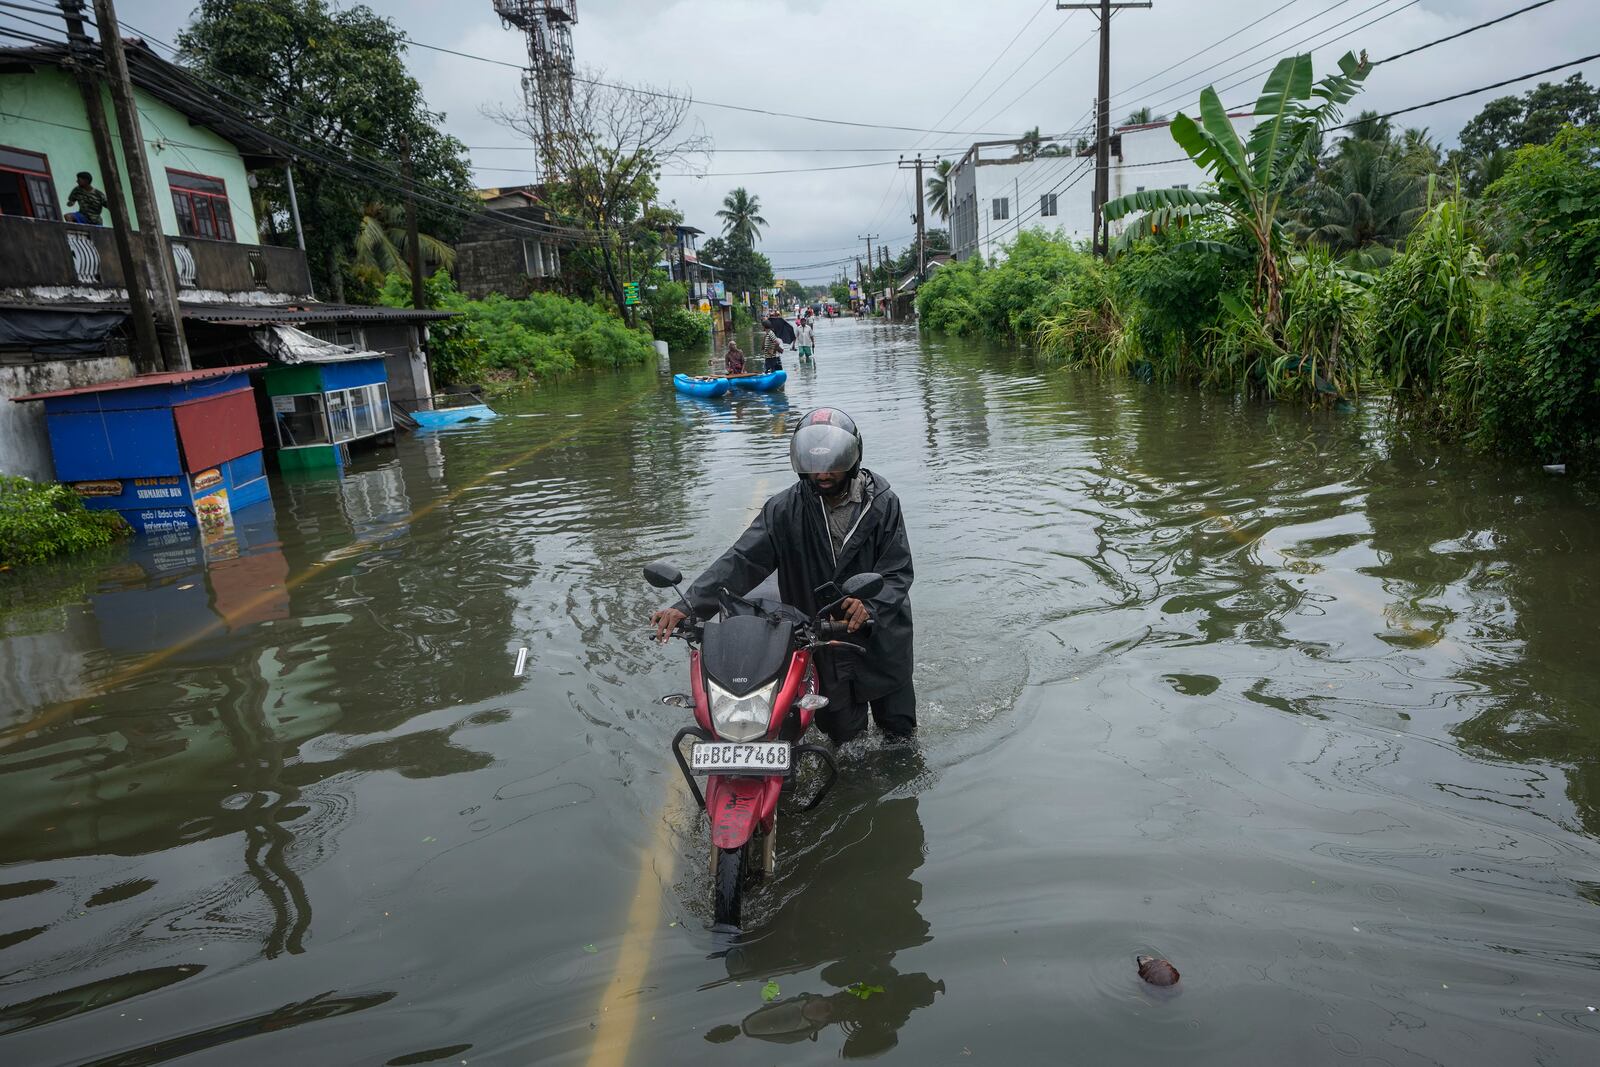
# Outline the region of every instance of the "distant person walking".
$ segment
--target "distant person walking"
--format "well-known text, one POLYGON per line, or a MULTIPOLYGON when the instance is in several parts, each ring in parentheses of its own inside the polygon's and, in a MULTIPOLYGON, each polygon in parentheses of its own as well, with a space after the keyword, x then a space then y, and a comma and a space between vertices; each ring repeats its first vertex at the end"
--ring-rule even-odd
POLYGON ((94 187, 92 173, 84 171, 77 174, 77 183, 68 195, 66 203, 69 208, 76 204, 79 210, 67 212, 66 217, 68 221, 97 226, 102 225, 102 213, 107 203, 106 195, 94 187))
POLYGON ((815 331, 810 319, 806 318, 801 322, 796 332, 799 361, 814 361, 815 331))

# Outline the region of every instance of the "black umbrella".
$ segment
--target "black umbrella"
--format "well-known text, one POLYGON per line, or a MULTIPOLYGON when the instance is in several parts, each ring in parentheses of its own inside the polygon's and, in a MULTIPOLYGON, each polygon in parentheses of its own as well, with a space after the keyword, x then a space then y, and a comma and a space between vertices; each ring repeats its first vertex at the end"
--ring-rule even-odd
POLYGON ((794 328, 785 318, 777 314, 771 314, 764 323, 785 345, 793 344, 796 336, 794 328))

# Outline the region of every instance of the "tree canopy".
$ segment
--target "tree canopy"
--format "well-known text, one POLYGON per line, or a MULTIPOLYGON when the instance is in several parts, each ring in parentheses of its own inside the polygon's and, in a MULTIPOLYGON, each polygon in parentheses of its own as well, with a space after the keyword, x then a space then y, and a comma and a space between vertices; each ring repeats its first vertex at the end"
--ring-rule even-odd
POLYGON ((1507 165, 1506 153, 1523 146, 1550 144, 1564 125, 1592 126, 1600 121, 1600 88, 1589 85, 1581 74, 1574 74, 1561 83, 1543 82, 1520 96, 1510 95, 1491 100, 1460 132, 1460 153, 1452 153, 1452 162, 1465 173, 1469 190, 1480 193, 1507 165))
MULTIPOLYGON (((240 0, 199 0, 189 25, 177 35, 183 63, 245 104, 256 122, 288 142, 307 147, 295 164, 297 192, 311 270, 321 292, 341 296, 344 268, 353 258, 366 203, 399 201, 398 164, 404 142, 409 142, 417 185, 425 192, 418 199, 419 224, 428 232, 448 239, 461 228, 463 194, 473 186, 463 144, 441 131, 445 116, 428 108, 419 83, 406 71, 404 35, 392 22, 363 5, 335 9, 323 0, 278 0, 270 4, 240 0)), ((258 173, 258 204, 270 238, 292 242, 286 181, 280 172, 258 173)))

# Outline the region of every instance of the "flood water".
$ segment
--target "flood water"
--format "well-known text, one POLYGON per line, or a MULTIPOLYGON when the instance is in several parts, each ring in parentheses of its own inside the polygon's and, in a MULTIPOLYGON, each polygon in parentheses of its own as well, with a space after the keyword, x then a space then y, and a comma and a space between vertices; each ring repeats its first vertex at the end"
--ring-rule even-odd
POLYGON ((909 1063, 1111 1063, 1594 1064, 1600 1056, 1600 499, 1583 485, 1393 437, 1375 416, 1316 415, 1131 382, 1095 380, 889 326, 838 321, 820 327, 816 369, 793 367, 786 394, 701 402, 673 394, 663 366, 563 384, 500 403, 507 416, 359 456, 345 478, 274 483, 272 511, 218 546, 154 540, 17 580, 0 644, 0 1062, 7 1064, 770 1064, 884 1055, 909 1063), (914 753, 857 741, 841 757, 845 781, 816 813, 780 820, 777 875, 756 889, 738 939, 710 932, 706 830, 666 750, 688 714, 655 701, 686 686, 684 648, 650 644, 643 624, 660 597, 640 580, 641 563, 665 557, 693 574, 732 541, 765 497, 789 484, 786 431, 804 410, 826 402, 858 418, 869 465, 901 495, 914 552, 921 743, 914 753), (1165 955, 1183 974, 1173 991, 1143 985, 1137 953, 1165 955))

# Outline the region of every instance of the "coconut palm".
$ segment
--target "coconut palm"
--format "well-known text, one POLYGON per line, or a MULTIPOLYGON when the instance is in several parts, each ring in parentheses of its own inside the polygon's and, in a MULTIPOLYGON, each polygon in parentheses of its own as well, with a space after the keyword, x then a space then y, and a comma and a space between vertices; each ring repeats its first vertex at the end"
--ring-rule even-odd
POLYGON ((943 219, 948 220, 950 209, 948 179, 953 164, 948 160, 940 159, 934 167, 932 175, 926 179, 926 187, 925 198, 927 206, 943 219))
MULTIPOLYGON (((379 202, 368 202, 363 207, 361 222, 355 241, 355 267, 373 269, 382 274, 396 273, 410 280, 409 258, 406 251, 407 237, 403 208, 379 202)), ((455 251, 450 245, 435 237, 419 232, 418 242, 423 272, 429 274, 440 268, 448 269, 453 266, 455 251)))
POLYGON ((759 213, 761 206, 759 198, 748 193, 744 187, 737 187, 724 198, 722 209, 715 214, 724 221, 724 234, 730 242, 750 248, 761 235, 761 228, 769 223, 759 213))
POLYGON ((1425 209, 1425 184, 1389 145, 1366 141, 1352 144, 1324 179, 1310 185, 1300 220, 1306 227, 1310 236, 1340 255, 1376 246, 1394 248, 1403 241, 1425 209))
POLYGON ((1040 127, 1036 126, 1024 133, 1018 144, 1020 154, 1025 159, 1031 160, 1038 156, 1043 145, 1043 140, 1040 127))

